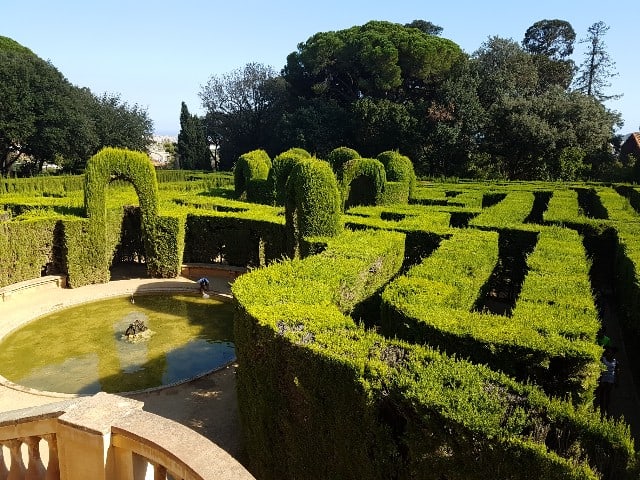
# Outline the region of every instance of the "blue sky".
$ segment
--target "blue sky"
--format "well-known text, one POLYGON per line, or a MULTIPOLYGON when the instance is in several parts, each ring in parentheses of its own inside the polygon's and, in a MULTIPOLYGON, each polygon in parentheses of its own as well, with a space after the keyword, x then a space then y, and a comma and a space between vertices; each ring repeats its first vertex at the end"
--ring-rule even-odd
MULTIPOLYGON (((292 1, 280 0, 258 1, 228 0, 224 2, 199 0, 156 1, 144 0, 112 0, 108 1, 67 0, 60 1, 0 0, 1 23, 0 34, 14 39, 54 65, 75 85, 89 88, 95 93, 119 93, 126 102, 146 108, 158 134, 178 135, 180 104, 184 100, 192 113, 203 113, 198 94, 211 75, 220 75, 253 62, 270 65, 279 71, 285 64, 287 55, 316 32, 338 30, 376 20, 407 23, 415 19, 427 20, 444 28, 442 36, 459 44, 465 52, 472 53, 490 36, 498 36, 521 41, 527 28, 540 19, 562 19, 571 23, 579 39, 584 38, 590 25, 601 20, 611 27, 605 38, 609 54, 616 63, 617 77, 613 78, 609 93, 624 94, 620 100, 606 102, 608 108, 621 112, 625 123, 620 133, 640 131, 640 64, 638 50, 638 0, 623 0, 616 2, 562 0, 529 2, 504 2, 399 0, 391 1, 354 0, 292 1)), ((582 46, 577 43, 573 58, 578 65, 584 60, 582 46)))

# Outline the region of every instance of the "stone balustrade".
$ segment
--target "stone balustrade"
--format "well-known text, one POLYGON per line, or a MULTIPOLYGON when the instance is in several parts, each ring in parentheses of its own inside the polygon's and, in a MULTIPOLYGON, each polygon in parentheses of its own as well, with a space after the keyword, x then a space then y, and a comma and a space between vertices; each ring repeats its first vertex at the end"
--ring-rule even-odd
POLYGON ((91 397, 85 397, 28 409, 0 413, 0 480, 122 480, 163 479, 204 480, 209 479, 242 480, 254 478, 248 471, 224 450, 192 430, 175 422, 144 411, 142 402, 106 393, 100 393, 91 397))

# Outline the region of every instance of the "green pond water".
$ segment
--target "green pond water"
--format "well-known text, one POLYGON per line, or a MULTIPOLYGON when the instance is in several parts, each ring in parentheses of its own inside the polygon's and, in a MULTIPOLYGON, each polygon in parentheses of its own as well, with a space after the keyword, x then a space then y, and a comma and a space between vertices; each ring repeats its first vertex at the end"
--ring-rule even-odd
POLYGON ((91 394, 103 391, 112 393, 138 390, 170 384, 208 372, 235 359, 233 339, 233 304, 214 299, 185 294, 164 296, 152 295, 134 297, 134 303, 127 297, 120 297, 77 306, 36 319, 7 336, 0 343, 0 375, 15 383, 36 389, 64 393, 91 394), (128 326, 140 319, 149 329, 141 337, 131 342, 124 334, 128 326))

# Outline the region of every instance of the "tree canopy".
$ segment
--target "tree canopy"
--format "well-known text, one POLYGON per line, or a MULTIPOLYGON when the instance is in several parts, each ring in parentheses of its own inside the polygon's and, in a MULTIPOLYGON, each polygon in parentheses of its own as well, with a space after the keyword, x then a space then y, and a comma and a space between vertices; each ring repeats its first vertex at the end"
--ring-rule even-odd
POLYGON ((0 175, 6 175, 13 164, 20 161, 27 173, 39 173, 44 162, 57 163, 69 172, 81 171, 89 157, 105 146, 120 147, 143 150, 150 140, 153 125, 145 110, 136 105, 129 105, 116 94, 103 94, 100 98, 87 89, 74 86, 50 63, 43 60, 27 48, 6 37, 0 37, 0 141, 0 175))

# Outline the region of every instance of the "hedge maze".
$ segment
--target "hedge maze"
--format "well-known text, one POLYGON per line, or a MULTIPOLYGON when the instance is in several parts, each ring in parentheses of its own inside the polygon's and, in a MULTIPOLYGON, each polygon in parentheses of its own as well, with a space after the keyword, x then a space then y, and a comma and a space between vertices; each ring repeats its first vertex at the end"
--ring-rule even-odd
MULTIPOLYGON (((243 437, 252 472, 257 478, 394 479, 623 479, 639 477, 638 460, 630 430, 624 423, 602 417, 593 407, 602 350, 598 343, 607 306, 616 306, 628 351, 636 351, 640 338, 640 189, 627 185, 527 183, 448 183, 416 181, 410 160, 396 152, 384 152, 374 159, 364 159, 344 146, 331 153, 325 161, 296 148, 271 159, 261 150, 239 157, 234 175, 158 172, 156 216, 145 215, 141 189, 120 185, 120 176, 136 184, 136 174, 125 175, 110 164, 105 199, 104 268, 85 261, 94 229, 82 208, 82 186, 74 179, 4 181, 0 196, 4 211, 0 241, 3 285, 39 275, 43 268, 67 274, 72 286, 104 281, 110 265, 126 258, 156 259, 150 275, 172 276, 180 262, 221 262, 253 268, 232 285, 236 306, 235 342, 239 362, 237 389, 243 437), (146 234, 156 245, 139 242, 146 234)), ((636 380, 640 374, 630 361, 636 380)))

